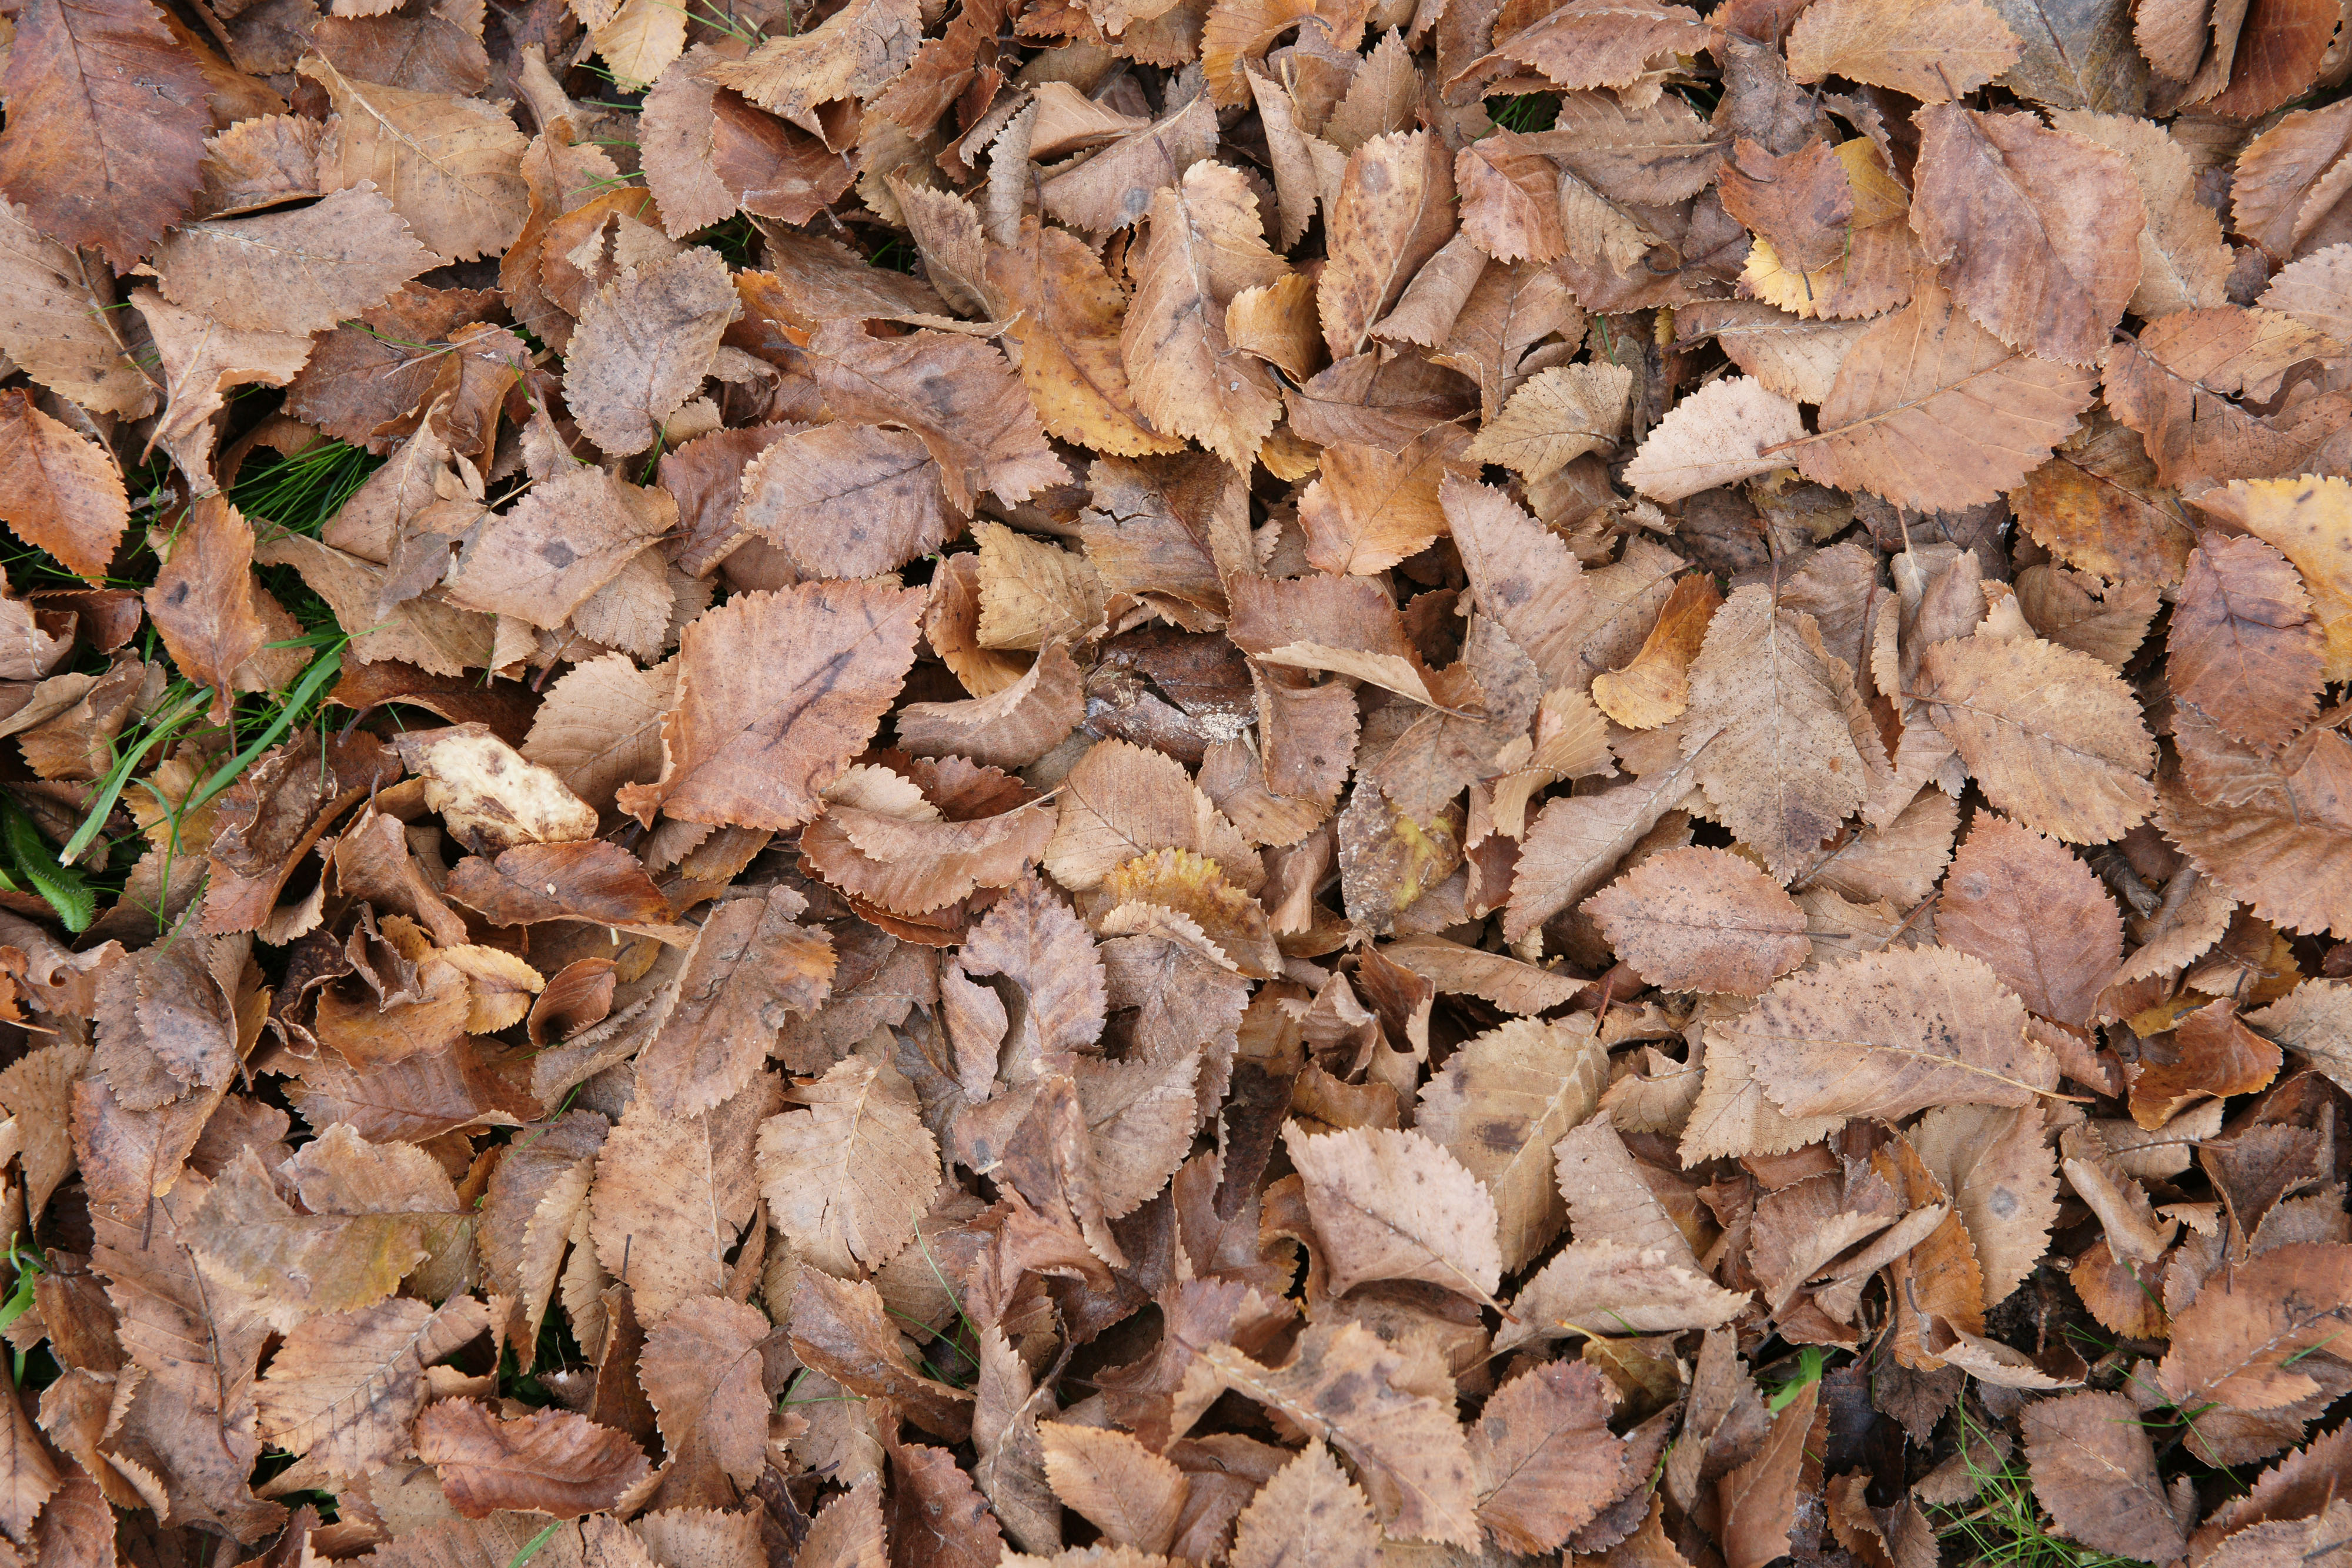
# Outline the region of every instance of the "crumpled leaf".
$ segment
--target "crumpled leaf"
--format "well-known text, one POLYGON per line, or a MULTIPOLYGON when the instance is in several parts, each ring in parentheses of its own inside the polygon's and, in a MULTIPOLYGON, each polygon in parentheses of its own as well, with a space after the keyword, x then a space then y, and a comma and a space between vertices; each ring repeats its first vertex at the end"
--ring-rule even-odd
POLYGON ((502 1510, 526 1510, 572 1519, 613 1506, 649 1469, 645 1453, 626 1436, 571 1411, 545 1410, 518 1418, 501 1417, 478 1400, 463 1398, 436 1401, 416 1421, 416 1448, 420 1459, 436 1468, 451 1506, 467 1518, 481 1518, 502 1510))

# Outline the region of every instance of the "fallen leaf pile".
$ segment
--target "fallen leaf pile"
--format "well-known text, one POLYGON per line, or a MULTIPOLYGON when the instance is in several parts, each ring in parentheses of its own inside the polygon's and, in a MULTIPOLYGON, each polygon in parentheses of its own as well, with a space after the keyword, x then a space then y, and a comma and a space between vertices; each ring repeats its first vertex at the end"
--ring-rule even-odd
POLYGON ((1932 1568, 1941 1560, 2315 1564, 2352 1544, 2352 42, 2327 0, 15 0, 0 9, 0 517, 14 533, 0 620, 0 1565, 301 1568, 1463 1568, 1536 1558, 1622 1568, 1932 1568), (269 486, 290 473, 344 475, 316 506, 269 486))

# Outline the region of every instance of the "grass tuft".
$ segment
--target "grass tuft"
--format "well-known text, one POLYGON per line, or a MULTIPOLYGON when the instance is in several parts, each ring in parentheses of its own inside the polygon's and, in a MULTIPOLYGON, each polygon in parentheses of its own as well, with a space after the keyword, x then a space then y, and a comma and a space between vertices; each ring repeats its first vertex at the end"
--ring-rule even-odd
MULTIPOLYGON (((2137 1568, 2134 1562, 2060 1537, 2032 1493, 2030 1475, 2021 1457, 2012 1454, 1997 1469, 1984 1469, 1971 1457, 1964 1460, 1978 1489, 1972 1505, 1961 1510, 1928 1510, 1948 1561, 1985 1568, 2137 1568)), ((1963 1408, 1960 1418, 1969 1423, 1970 1444, 1964 1453, 1993 1452, 1990 1436, 1976 1427, 1963 1408)))
POLYGON ((1529 93, 1508 97, 1490 98, 1485 101, 1490 118, 1497 129, 1526 134, 1550 130, 1556 122, 1559 108, 1559 96, 1552 93, 1529 93))
POLYGON ((274 453, 244 465, 229 493, 231 501, 248 520, 270 522, 286 530, 315 536, 385 460, 347 443, 330 439, 290 455, 274 453))
MULTIPOLYGON (((146 843, 139 831, 113 832, 115 807, 153 765, 179 749, 221 758, 183 801, 166 806, 165 818, 173 824, 228 789, 260 756, 301 727, 327 723, 326 706, 348 640, 331 608, 291 568, 255 568, 259 583, 299 625, 299 633, 269 646, 303 650, 309 656, 301 671, 279 691, 240 694, 224 725, 211 721, 210 689, 175 677, 154 706, 113 738, 111 765, 100 778, 85 817, 53 860, 26 852, 23 831, 5 834, 9 868, 49 899, 71 930, 88 925, 89 909, 81 900, 119 897, 146 843)), ((291 455, 272 453, 245 465, 228 494, 232 503, 254 525, 316 537, 383 461, 347 443, 328 440, 291 455)), ((138 588, 152 580, 154 564, 142 528, 122 586, 138 588)), ((151 662, 169 659, 152 623, 141 632, 137 651, 151 662)), ((141 502, 146 521, 152 524, 163 499, 160 492, 141 502)))

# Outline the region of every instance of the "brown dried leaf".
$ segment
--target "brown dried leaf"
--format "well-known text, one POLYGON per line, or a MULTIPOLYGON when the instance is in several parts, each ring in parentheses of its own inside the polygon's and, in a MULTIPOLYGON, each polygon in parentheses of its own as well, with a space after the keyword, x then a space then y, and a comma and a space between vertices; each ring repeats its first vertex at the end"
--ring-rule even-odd
POLYGON ((2122 423, 2141 433, 2161 484, 2173 486, 2298 473, 2344 417, 2343 404, 2329 395, 2290 405, 2273 418, 2249 413, 2227 394, 2242 392, 2256 399, 2273 395, 2287 371, 2321 347, 2303 324, 2278 313, 2226 307, 2178 312, 2149 324, 2134 339, 2114 342, 2102 361, 2108 406, 2122 423))
MULTIPOLYGON (((1136 455, 1179 451, 1182 443, 1150 427, 1136 405, 1119 348, 1129 301, 1091 250, 1073 235, 1024 218, 1018 246, 988 250, 984 275, 989 287, 1001 295, 1004 315, 1017 317, 1006 334, 1020 344, 1020 374, 1048 434, 1108 454, 1136 455)), ((1148 205, 1152 192, 1146 190, 1139 200, 1148 205)))
POLYGON ((2154 800, 2147 776, 2154 764, 2154 747, 2130 690, 2112 668, 2093 656, 2037 639, 2008 640, 1982 632, 1927 648, 1918 696, 1929 705, 1927 716, 1951 741, 1992 804, 2028 826, 2068 842, 2097 842, 2120 836, 2146 815, 2154 800))
POLYGON ((2223 305, 2231 258, 2214 210, 2197 197, 2195 166, 2186 149, 2160 125, 2126 114, 2093 112, 2090 109, 2068 109, 2051 117, 2055 130, 2088 139, 2124 155, 2141 193, 2148 221, 2140 236, 2141 270, 2129 309, 2149 320, 2176 311, 2223 305))
POLYGON ((761 1127, 757 1165, 771 1218, 808 1264, 845 1277, 872 1272, 908 1244, 939 1182, 939 1148, 912 1105, 893 1098, 871 1061, 852 1058, 795 1094, 806 1108, 772 1117, 761 1127))
POLYGON ((2118 153, 2065 131, 2046 131, 2028 117, 1984 114, 1953 104, 1921 111, 1922 141, 1912 219, 1928 259, 1945 266, 1941 279, 1975 320, 2005 342, 2046 359, 2086 366, 2099 361, 2140 277, 2139 241, 2147 216, 2128 165, 2118 153))
POLYGON ((1777 453, 1783 445, 1806 438, 1801 413, 1794 402, 1750 377, 1731 377, 1710 382, 1679 402, 1645 439, 1624 472, 1628 483, 1655 501, 1669 502, 1786 465, 1777 453))
POLYGON ((1822 1385, 1818 1380, 1806 1383, 1794 1398, 1772 1417, 1771 1429, 1756 1457, 1721 1478, 1717 1490, 1728 1568, 1760 1568, 1790 1550, 1799 1511, 1800 1485, 1822 1385))
POLYGON ((2123 1395, 2085 1391, 2028 1405, 2021 1417, 2035 1494, 2066 1535, 2096 1550, 2153 1561, 2168 1561, 2182 1555, 2187 1537, 2165 1494, 2149 1437, 2136 1406, 2123 1395))
POLYGON ((134 416, 152 410, 155 391, 120 334, 112 273, 97 261, 47 236, 26 221, 24 209, 0 196, 0 349, 39 383, 93 412, 134 416))
POLYGON ((770 1401, 761 1377, 761 1346, 772 1332, 767 1319, 751 1306, 709 1297, 667 1314, 646 1336, 637 1362, 645 1396, 656 1411, 670 1472, 661 1494, 671 1506, 690 1506, 683 1499, 708 1500, 707 1506, 722 1506, 734 1500, 727 1482, 746 1490, 758 1480, 766 1464, 770 1401))
POLYGON ((1369 140, 1349 155, 1330 212, 1329 261, 1317 288, 1324 338, 1336 361, 1361 350, 1373 324, 1388 314, 1414 274, 1452 235, 1455 227, 1452 163, 1438 138, 1423 131, 1399 132, 1369 140))
POLYGON ((530 1510, 568 1520, 611 1508, 650 1470, 644 1452, 626 1435, 570 1411, 544 1410, 519 1418, 503 1418, 478 1399, 457 1398, 435 1402, 417 1419, 415 1440, 419 1458, 436 1469, 450 1506, 467 1518, 481 1519, 499 1511, 530 1510))
POLYGON ((910 63, 921 36, 921 19, 914 0, 856 0, 806 33, 768 39, 741 60, 719 62, 704 71, 704 78, 741 94, 814 135, 823 135, 826 128, 818 112, 825 106, 847 99, 868 100, 910 63))
MULTIPOLYGON (((610 1127, 603 1116, 577 1109, 558 1117, 534 1135, 517 1139, 491 1174, 482 1203, 479 1244, 491 1284, 501 1293, 519 1301, 530 1332, 525 1342, 536 1347, 538 1331, 552 1294, 575 1220, 585 1211, 596 1155, 610 1127)), ((560 973, 541 997, 557 997, 565 978, 560 973)))
POLYGON ((1468 1435, 1478 1478, 1480 1521, 1504 1548, 1527 1552, 1553 1551, 1591 1519, 1626 1483, 1627 1446, 1606 1424, 1617 1393, 1595 1367, 1580 1362, 1552 1362, 1513 1379, 1490 1396, 1468 1435))
POLYGON ((1654 856, 1585 903, 1584 909, 1621 955, 1648 983, 1668 989, 1761 995, 1780 976, 1802 965, 1811 955, 1804 914, 1780 886, 1737 855, 1719 850, 1682 847, 1654 856))
POLYGON ((1462 233, 1485 254, 1504 264, 1523 260, 1549 264, 1567 248, 1561 221, 1558 171, 1536 140, 1507 130, 1467 144, 1454 155, 1454 181, 1460 192, 1462 233))
POLYGON ((1940 1103, 2026 1106, 2056 1084, 2057 1069, 2047 1051, 2025 1034, 2023 1008, 1980 960, 1948 949, 1889 948, 1790 977, 1778 983, 1754 1009, 1716 1027, 1747 1055, 1758 1080, 1786 1114, 1800 1117, 1872 1115, 1893 1117, 1940 1103))
POLYGON ((1110 1544, 1161 1556, 1173 1544, 1189 1490, 1185 1475, 1170 1460, 1150 1451, 1129 1433, 1048 1421, 1040 1426, 1045 1471, 1054 1491, 1064 1504, 1089 1520, 1110 1544))
POLYGON ((828 933, 794 923, 807 906, 800 894, 776 885, 762 897, 724 898, 710 911, 688 950, 678 988, 635 1061, 637 1099, 669 1116, 690 1116, 709 1110, 740 1092, 767 1060, 777 1030, 793 1015, 814 1013, 829 994, 837 959, 828 933))
POLYGON ((677 698, 663 722, 663 773, 652 785, 627 785, 618 791, 618 805, 649 824, 657 810, 680 820, 780 829, 796 826, 818 813, 820 790, 836 779, 873 734, 911 664, 924 594, 860 582, 824 581, 740 597, 690 622, 681 639, 677 698))
POLYGON ((909 703, 898 709, 895 723, 900 744, 919 756, 963 756, 986 767, 1023 768, 1057 747, 1085 717, 1084 679, 1065 643, 1048 643, 1026 673, 1011 685, 989 696, 960 701, 909 703))
POLYGON ((526 142, 504 110, 481 99, 354 80, 320 56, 307 56, 298 70, 324 89, 336 113, 320 150, 320 187, 329 193, 369 182, 387 194, 417 239, 447 264, 501 253, 515 241, 528 217, 528 192, 518 164, 526 142))
POLYGON ((488 1311, 472 1296, 457 1296, 436 1311, 425 1302, 397 1298, 356 1310, 312 1318, 297 1326, 273 1356, 268 1373, 256 1388, 257 1429, 275 1447, 310 1459, 334 1477, 365 1477, 408 1448, 410 1426, 426 1398, 425 1369, 474 1339, 488 1326, 488 1311))
POLYGON ((1274 284, 1289 272, 1288 265, 1266 247, 1255 197, 1237 171, 1204 160, 1187 170, 1181 183, 1161 188, 1151 196, 1149 234, 1141 256, 1129 264, 1136 283, 1121 334, 1121 354, 1134 402, 1155 432, 1198 440, 1237 469, 1246 470, 1282 414, 1281 398, 1272 375, 1256 358, 1231 348, 1225 332, 1225 309, 1243 289, 1274 284))
POLYGON ((1989 501, 2025 478, 2053 447, 2074 433, 2092 396, 2091 378, 2081 371, 2012 350, 1962 314, 1956 295, 1923 282, 1909 306, 1876 322, 1846 353, 1819 418, 1819 432, 1795 447, 1799 471, 1818 483, 1873 492, 1899 506, 1949 510, 1989 501))
MULTIPOLYGON (((592 839, 549 844, 520 844, 494 857, 468 856, 451 871, 445 891, 448 898, 478 912, 493 925, 516 925, 575 918, 611 925, 664 924, 671 907, 638 859, 611 841, 592 839)), ((338 866, 352 841, 348 834, 338 847, 338 866)), ((342 877, 347 888, 353 879, 347 870, 342 877)), ((423 903, 422 894, 412 894, 412 902, 423 903)))
POLYGON ((1813 616, 1778 607, 1768 585, 1739 589, 1714 616, 1690 674, 1690 706, 1682 729, 1681 754, 1695 762, 1694 776, 1729 828, 1783 881, 1790 878, 1864 800, 1864 768, 1846 714, 1853 674, 1823 646, 1813 616))
POLYGON ((236 690, 269 690, 292 674, 274 669, 264 650, 276 623, 285 617, 252 577, 254 530, 225 497, 209 496, 197 502, 166 560, 143 597, 148 614, 184 678, 214 689, 215 714, 225 714, 236 690))
POLYGON ((2326 643, 2311 612, 2311 599, 2297 570, 2277 549, 2258 538, 2214 538, 2191 553, 2168 635, 2168 683, 2177 700, 2197 706, 2233 739, 2257 747, 2273 747, 2286 742, 2315 716, 2326 643))
POLYGON ((1299 498, 1298 519, 1307 535, 1306 557, 1318 570, 1337 574, 1373 575, 1420 551, 1447 528, 1440 503, 1440 485, 1446 476, 1462 472, 1474 455, 1464 449, 1470 440, 1458 425, 1439 423, 1396 452, 1349 443, 1328 446, 1321 455, 1320 473, 1299 498))
POLYGON ((901 425, 920 436, 935 459, 948 500, 959 514, 970 515, 981 492, 992 492, 1007 503, 1021 503, 1041 489, 1066 482, 1067 470, 1048 446, 1034 407, 999 350, 969 336, 925 329, 887 340, 867 336, 856 319, 838 319, 823 326, 809 346, 816 377, 837 419, 901 425))
POLYGON ((1497 418, 1484 425, 1463 455, 1471 460, 1499 463, 1515 470, 1530 485, 1545 479, 1585 454, 1614 448, 1624 423, 1633 374, 1624 367, 1606 363, 1558 366, 1544 371, 1519 385, 1497 418))
POLYGON ((338 1124, 303 1149, 287 1174, 305 1177, 305 1213, 292 1208, 249 1147, 225 1169, 189 1228, 188 1238, 215 1274, 244 1290, 306 1312, 355 1310, 382 1301, 419 1263, 466 1236, 470 1223, 458 1215, 457 1195, 446 1174, 413 1145, 364 1143, 348 1124, 338 1124))
POLYGON ((801 1270, 789 1308, 793 1348, 803 1363, 834 1379, 854 1394, 892 1401, 908 1419, 950 1441, 960 1441, 969 1435, 972 1396, 918 1374, 907 1364, 903 1343, 873 1284, 838 1280, 815 1268, 801 1270))
POLYGON ((1379 1521, 1363 1492, 1347 1477, 1321 1441, 1310 1441, 1307 1448, 1287 1462, 1262 1487, 1239 1516, 1230 1560, 1235 1568, 1277 1568, 1309 1561, 1333 1568, 1370 1568, 1380 1560, 1383 1539, 1379 1521))
POLYGON ((1453 1389, 1442 1374, 1443 1399, 1429 1393, 1409 1357, 1359 1324, 1345 1321, 1309 1324, 1286 1364, 1268 1370, 1229 1343, 1192 1347, 1223 1385, 1266 1406, 1346 1455, 1390 1534, 1472 1546, 1477 1540, 1475 1475, 1465 1437, 1453 1413, 1453 1389))
POLYGON ((749 1148, 732 1149, 719 1142, 732 1127, 739 1104, 757 1111, 774 1103, 772 1081, 757 1080, 739 1101, 691 1118, 671 1118, 634 1104, 605 1139, 597 1158, 588 1231, 596 1260, 607 1274, 629 1285, 636 1318, 652 1329, 688 1301, 720 1293, 726 1279, 725 1251, 734 1244, 740 1222, 725 1212, 732 1183, 743 1182, 742 1208, 749 1211, 749 1148))
POLYGON ((1703 1272, 1668 1249, 1604 1240, 1573 1243, 1560 1249, 1507 1305, 1509 1314, 1495 1343, 1499 1352, 1531 1341, 1622 1334, 1650 1334, 1720 1327, 1740 1314, 1752 1302, 1750 1294, 1724 1289, 1703 1272))
POLYGON ((663 437, 665 423, 698 392, 727 326, 740 312, 736 292, 721 257, 705 247, 696 247, 621 273, 586 302, 567 349, 563 386, 565 402, 583 432, 609 455, 624 456, 645 451, 663 437))
POLYGON ((1654 729, 1682 716, 1688 705, 1688 668, 1703 647, 1706 632, 1723 601, 1709 573, 1694 572, 1678 580, 1634 660, 1619 670, 1600 672, 1592 680, 1592 702, 1613 721, 1627 729, 1654 729))
POLYGON ((448 591, 453 602, 470 609, 516 617, 536 627, 560 627, 597 591, 621 577, 652 542, 674 530, 678 517, 675 502, 665 490, 631 486, 595 468, 577 466, 533 486, 512 509, 488 517, 479 535, 449 571, 448 591))
POLYGON ((319 333, 385 302, 407 281, 436 265, 436 256, 417 242, 388 200, 373 188, 345 187, 304 209, 185 224, 171 231, 153 258, 164 296, 175 305, 204 314, 229 328, 304 334, 319 333))
MULTIPOLYGON (((1044 174, 1037 194, 1044 211, 1080 230, 1103 235, 1127 226, 1143 217, 1157 190, 1176 184, 1189 168, 1213 153, 1219 135, 1215 107, 1205 95, 1198 95, 1157 123, 1141 127, 1092 153, 1044 174)), ((1045 156, 1033 133, 1032 156, 1045 156)))
POLYGON ((36 408, 28 393, 18 388, 0 396, 0 419, 8 428, 0 456, 0 517, 23 542, 50 552, 75 572, 93 581, 104 576, 129 523, 128 499, 121 472, 109 454, 36 408))
POLYGON ((1419 1133, 1355 1127, 1318 1136, 1301 1134, 1295 1124, 1285 1132, 1285 1144, 1305 1183, 1305 1197, 1334 1293, 1343 1293, 1359 1281, 1416 1279, 1489 1302, 1501 1275, 1496 1206, 1486 1186, 1440 1145, 1419 1133))
POLYGON ((1800 14, 1788 37, 1788 69, 1796 81, 1811 83, 1832 74, 1906 93, 1932 105, 1969 94, 2017 64, 2023 46, 1997 11, 1980 0, 1960 0, 1959 5, 1924 4, 1919 0, 1828 0, 1800 14))
POLYGON ((2112 898, 2091 869, 2063 845, 1990 813, 1979 813, 1954 859, 1937 911, 1937 933, 1942 944, 1981 958, 2034 1014, 2079 1028, 2090 1022, 2101 991, 2121 961, 2122 922, 2112 898))
POLYGON ((1444 1148, 1488 1190, 1496 1209, 1502 1269, 1510 1273, 1523 1268, 1558 1236, 1569 1214, 1552 1176, 1551 1151, 1563 1134, 1592 1114, 1606 1082, 1606 1054, 1595 1033, 1570 1023, 1516 1019, 1458 1047, 1421 1091, 1415 1115, 1415 1128, 1444 1148))
POLYGON ((2058 1217, 2056 1166, 2040 1114, 2031 1108, 2019 1110, 1977 1106, 1938 1106, 1910 1130, 1909 1139, 1923 1166, 1946 1191, 1966 1228, 1982 1272, 1984 1305, 1989 1309, 2007 1299, 2032 1272, 2048 1249, 2050 1232, 2058 1217))
POLYGON ((203 141, 210 124, 205 78, 191 52, 179 47, 160 9, 142 0, 111 0, 88 6, 42 0, 19 15, 1 94, 12 107, 6 129, 0 136, 0 191, 24 204, 34 225, 68 246, 99 246, 119 272, 128 273, 165 228, 184 214, 198 186, 203 141))

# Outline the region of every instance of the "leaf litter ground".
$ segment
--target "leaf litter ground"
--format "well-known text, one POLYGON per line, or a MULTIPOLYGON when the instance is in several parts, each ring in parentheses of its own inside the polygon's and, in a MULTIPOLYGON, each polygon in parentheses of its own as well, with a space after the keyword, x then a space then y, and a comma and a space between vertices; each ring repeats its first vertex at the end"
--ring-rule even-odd
POLYGON ((0 1556, 42 1565, 363 1562, 383 1568, 1242 1568, 1588 1562, 1629 1568, 2316 1561, 2352 1542, 2347 1094, 2352 1079, 2352 51, 2336 0, 1008 0, 750 2, 23 0, 0 18, 0 1223, 9 1233, 0 1556))

